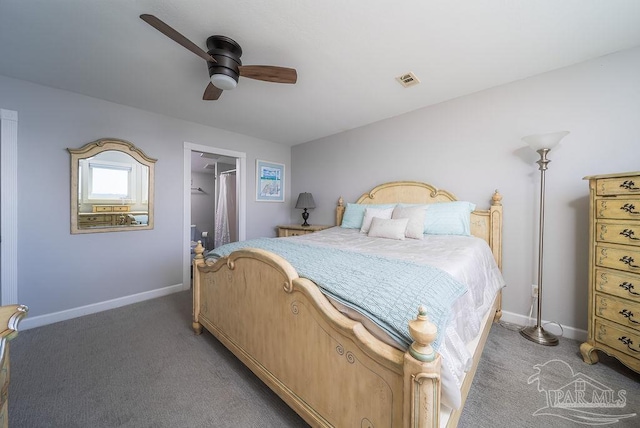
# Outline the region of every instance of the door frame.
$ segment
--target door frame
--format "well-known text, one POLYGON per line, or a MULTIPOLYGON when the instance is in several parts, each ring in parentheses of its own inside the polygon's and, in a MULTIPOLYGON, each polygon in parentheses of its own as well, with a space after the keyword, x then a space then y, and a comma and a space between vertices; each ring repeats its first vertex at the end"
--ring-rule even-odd
POLYGON ((190 252, 191 200, 191 152, 196 151, 214 154, 236 158, 236 192, 238 223, 238 238, 240 242, 246 240, 246 176, 247 172, 246 163, 246 153, 203 145, 195 144, 188 142, 184 142, 184 157, 183 214, 183 244, 182 248, 183 258, 183 281, 182 286, 183 290, 189 290, 191 285, 190 252))
POLYGON ((18 149, 17 145, 18 119, 18 111, 0 109, 0 156, 1 160, 0 171, 0 191, 2 198, 0 205, 0 266, 0 305, 16 304, 18 300, 18 149))

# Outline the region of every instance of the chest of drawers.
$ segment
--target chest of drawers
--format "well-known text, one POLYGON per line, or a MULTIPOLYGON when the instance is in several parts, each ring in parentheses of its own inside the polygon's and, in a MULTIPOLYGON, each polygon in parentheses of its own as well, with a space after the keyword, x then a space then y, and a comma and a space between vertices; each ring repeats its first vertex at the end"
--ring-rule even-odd
POLYGON ((592 364, 598 361, 596 349, 615 357, 624 364, 635 371, 640 373, 640 172, 603 175, 584 177, 589 180, 590 197, 589 232, 589 311, 588 340, 579 347, 585 362, 592 364))

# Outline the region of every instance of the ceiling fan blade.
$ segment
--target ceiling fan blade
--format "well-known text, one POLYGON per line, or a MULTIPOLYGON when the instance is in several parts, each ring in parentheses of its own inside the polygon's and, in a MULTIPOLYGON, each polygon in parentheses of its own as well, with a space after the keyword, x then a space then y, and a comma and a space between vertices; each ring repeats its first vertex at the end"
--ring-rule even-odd
POLYGON ((207 86, 203 95, 203 100, 217 100, 221 95, 223 91, 223 90, 218 88, 211 83, 210 82, 207 86))
POLYGON ((295 84, 297 80, 297 73, 295 69, 283 67, 262 65, 249 65, 247 66, 239 66, 240 74, 243 77, 270 82, 295 84))
POLYGON ((192 42, 180 33, 158 18, 152 15, 146 14, 141 14, 140 18, 159 31, 177 43, 209 62, 217 62, 213 57, 192 42))

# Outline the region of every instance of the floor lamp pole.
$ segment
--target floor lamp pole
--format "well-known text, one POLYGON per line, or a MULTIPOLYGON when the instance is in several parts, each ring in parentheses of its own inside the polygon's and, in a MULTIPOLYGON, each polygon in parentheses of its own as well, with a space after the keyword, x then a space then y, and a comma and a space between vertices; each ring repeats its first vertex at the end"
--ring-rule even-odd
POLYGON ((541 159, 537 162, 541 172, 539 234, 538 269, 537 309, 537 317, 535 326, 526 327, 520 330, 521 335, 530 340, 539 344, 550 346, 556 346, 559 342, 558 337, 544 330, 541 324, 542 312, 542 297, 543 275, 543 248, 544 226, 545 190, 545 173, 548 168, 549 159, 547 159, 547 155, 550 149, 544 148, 536 151, 540 154, 541 159))

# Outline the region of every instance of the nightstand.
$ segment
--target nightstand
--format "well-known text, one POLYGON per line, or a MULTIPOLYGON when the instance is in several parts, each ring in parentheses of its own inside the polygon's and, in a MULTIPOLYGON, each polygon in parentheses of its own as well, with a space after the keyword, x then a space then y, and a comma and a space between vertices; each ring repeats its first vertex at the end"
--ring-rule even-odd
POLYGON ((296 236, 308 234, 326 229, 332 227, 328 225, 312 225, 308 226, 294 225, 277 225, 278 233, 278 237, 283 237, 296 236))

